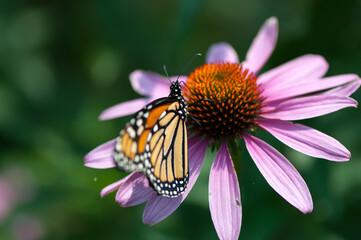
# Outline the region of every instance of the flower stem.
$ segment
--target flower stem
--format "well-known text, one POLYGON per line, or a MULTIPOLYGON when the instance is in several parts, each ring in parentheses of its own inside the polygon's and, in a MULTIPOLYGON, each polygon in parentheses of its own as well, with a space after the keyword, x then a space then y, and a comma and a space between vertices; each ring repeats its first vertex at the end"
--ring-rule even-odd
POLYGON ((237 175, 238 180, 240 187, 241 185, 241 172, 242 168, 241 163, 242 163, 241 158, 242 160, 241 153, 241 149, 239 141, 229 140, 227 143, 234 166, 234 169, 237 175))

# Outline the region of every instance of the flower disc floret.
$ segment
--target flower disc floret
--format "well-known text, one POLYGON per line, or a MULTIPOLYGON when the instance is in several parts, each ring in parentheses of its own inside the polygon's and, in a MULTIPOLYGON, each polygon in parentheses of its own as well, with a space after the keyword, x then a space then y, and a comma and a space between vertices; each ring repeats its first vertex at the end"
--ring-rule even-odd
POLYGON ((254 128, 255 124, 255 120, 261 111, 263 99, 260 95, 261 93, 259 86, 256 82, 257 78, 248 69, 244 69, 239 64, 218 62, 220 63, 215 63, 205 64, 194 71, 188 78, 186 86, 187 89, 184 94, 187 99, 190 117, 189 120, 196 130, 201 132, 212 138, 217 139, 226 137, 231 138, 241 135, 242 131, 254 128))

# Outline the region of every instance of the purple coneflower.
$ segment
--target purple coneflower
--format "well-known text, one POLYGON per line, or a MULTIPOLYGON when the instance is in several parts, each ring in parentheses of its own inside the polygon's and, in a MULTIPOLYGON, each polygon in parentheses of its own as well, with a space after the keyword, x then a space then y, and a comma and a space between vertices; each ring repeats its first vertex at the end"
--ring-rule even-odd
MULTIPOLYGON (((192 122, 192 131, 198 133, 188 139, 189 149, 189 168, 190 176, 188 188, 177 198, 159 197, 149 186, 146 177, 140 173, 133 173, 103 189, 101 196, 117 190, 116 201, 123 207, 135 205, 147 201, 143 216, 143 223, 152 225, 167 217, 176 209, 189 193, 199 174, 203 163, 207 146, 217 141, 221 142, 210 172, 209 189, 209 202, 212 219, 218 235, 221 239, 237 239, 240 232, 242 215, 240 191, 237 177, 227 143, 238 138, 244 139, 246 147, 256 165, 271 187, 287 201, 303 213, 311 212, 313 207, 312 199, 307 186, 301 176, 288 160, 274 148, 251 134, 255 130, 264 129, 291 148, 314 157, 335 161, 349 161, 351 154, 343 145, 333 138, 316 130, 300 124, 296 124, 290 121, 312 118, 323 115, 348 107, 356 107, 357 102, 349 96, 358 89, 361 83, 357 75, 349 74, 327 77, 323 77, 327 71, 328 65, 325 59, 318 55, 304 55, 259 75, 259 71, 273 52, 277 40, 278 30, 277 18, 270 18, 265 23, 254 40, 246 56, 246 60, 240 64, 236 51, 228 43, 218 43, 211 46, 206 57, 206 64, 198 68, 187 78, 181 77, 188 84, 184 94, 189 104, 197 103, 189 107, 189 112, 199 123, 192 122), (198 101, 202 99, 208 99, 208 101, 198 101)), ((134 112, 156 98, 167 96, 169 92, 169 81, 164 77, 151 73, 138 70, 130 75, 131 83, 136 91, 149 97, 117 105, 101 113, 100 119, 109 119, 123 116, 134 112)), ((85 165, 94 168, 105 168, 116 167, 112 158, 115 140, 112 140, 91 151, 85 158, 85 165)))

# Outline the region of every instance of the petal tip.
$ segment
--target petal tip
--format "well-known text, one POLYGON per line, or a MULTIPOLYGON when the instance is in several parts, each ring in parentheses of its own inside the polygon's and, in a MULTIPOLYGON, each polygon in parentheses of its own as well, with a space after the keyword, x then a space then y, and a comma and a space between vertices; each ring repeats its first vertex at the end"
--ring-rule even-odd
POLYGON ((311 57, 315 60, 320 62, 320 64, 319 65, 324 68, 325 73, 326 73, 329 67, 329 63, 327 61, 322 55, 314 54, 309 54, 307 55, 311 57))
POLYGON ((271 17, 266 20, 266 24, 269 25, 273 25, 278 26, 278 18, 275 16, 273 16, 271 17))
POLYGON ((346 157, 340 160, 340 162, 345 162, 350 161, 350 160, 352 156, 350 152, 348 152, 346 157))
POLYGON ((206 56, 206 61, 207 63, 220 62, 226 62, 239 63, 239 60, 238 55, 234 49, 229 43, 225 42, 219 42, 212 44, 207 51, 206 56))
POLYGON ((105 198, 103 197, 107 194, 106 193, 105 194, 103 189, 100 193, 100 197, 103 198, 105 198))
POLYGON ((107 118, 106 114, 105 116, 105 111, 103 111, 103 113, 102 111, 98 117, 99 122, 100 121, 109 120, 109 118, 107 118))
POLYGON ((87 167, 101 169, 108 168, 112 168, 116 166, 112 156, 114 147, 116 140, 117 139, 113 139, 97 147, 84 156, 84 165, 87 167))
POLYGON ((129 78, 132 84, 138 84, 137 81, 140 75, 144 73, 144 71, 139 69, 133 71, 129 74, 129 78))
POLYGON ((301 204, 297 206, 295 204, 294 206, 304 214, 308 214, 312 212, 313 210, 313 202, 311 197, 305 201, 301 206, 301 204))
POLYGON ((301 210, 302 213, 307 214, 311 213, 313 210, 313 208, 309 209, 301 210))
POLYGON ((90 163, 86 161, 88 161, 85 157, 84 159, 84 166, 87 167, 92 168, 90 163))
POLYGON ((83 160, 84 160, 84 166, 88 167, 92 167, 95 157, 95 156, 94 152, 90 152, 86 155, 85 156, 83 160))

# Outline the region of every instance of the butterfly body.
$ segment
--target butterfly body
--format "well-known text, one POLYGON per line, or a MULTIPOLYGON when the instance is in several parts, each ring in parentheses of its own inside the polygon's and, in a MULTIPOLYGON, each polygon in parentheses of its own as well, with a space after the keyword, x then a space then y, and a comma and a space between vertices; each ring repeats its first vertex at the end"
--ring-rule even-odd
POLYGON ((114 161, 119 169, 128 172, 138 171, 143 173, 147 176, 150 186, 160 195, 170 197, 175 197, 182 193, 186 188, 188 183, 188 158, 187 133, 185 124, 188 113, 188 106, 182 94, 180 83, 177 81, 171 84, 169 96, 155 100, 136 113, 132 119, 126 124, 125 128, 121 130, 116 142, 114 154, 114 161))

